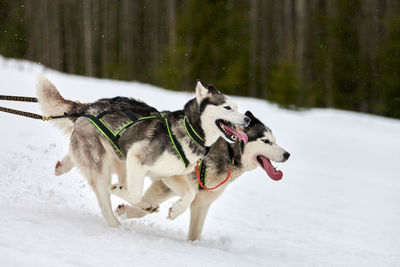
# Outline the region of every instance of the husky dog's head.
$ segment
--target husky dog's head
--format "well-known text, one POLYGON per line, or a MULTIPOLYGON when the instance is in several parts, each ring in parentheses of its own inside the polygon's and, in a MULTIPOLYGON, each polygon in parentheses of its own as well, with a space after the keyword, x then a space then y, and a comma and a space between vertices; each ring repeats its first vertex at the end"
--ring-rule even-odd
POLYGON ((252 169, 261 166, 272 180, 280 180, 283 175, 281 171, 276 169, 271 163, 271 161, 280 162, 286 161, 291 156, 288 152, 279 146, 277 144, 275 138, 270 130, 249 111, 244 114, 251 119, 250 125, 244 129, 249 139, 243 150, 242 159, 243 166, 248 169, 252 169))
POLYGON ((237 105, 217 90, 210 84, 207 89, 198 80, 196 88, 196 100, 199 108, 201 125, 205 136, 205 145, 208 146, 214 143, 220 136, 232 144, 238 138, 242 140, 246 143, 248 139, 246 134, 243 132, 235 129, 235 125, 246 127, 250 124, 250 118, 238 112, 237 105))

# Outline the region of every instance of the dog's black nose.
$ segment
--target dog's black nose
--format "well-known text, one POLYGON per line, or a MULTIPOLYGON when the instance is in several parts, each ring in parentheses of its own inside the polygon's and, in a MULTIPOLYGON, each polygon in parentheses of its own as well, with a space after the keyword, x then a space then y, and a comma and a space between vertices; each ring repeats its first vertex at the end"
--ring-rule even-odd
POLYGON ((246 125, 247 127, 250 123, 251 119, 250 118, 246 116, 244 119, 246 125))
POLYGON ((283 154, 284 159, 286 160, 290 157, 290 153, 286 152, 283 154))

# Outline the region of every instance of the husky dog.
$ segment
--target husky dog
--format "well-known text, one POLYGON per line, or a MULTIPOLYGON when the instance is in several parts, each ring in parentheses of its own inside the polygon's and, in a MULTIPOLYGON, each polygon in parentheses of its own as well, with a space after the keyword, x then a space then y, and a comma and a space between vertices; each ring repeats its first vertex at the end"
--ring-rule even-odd
MULTIPOLYGON (((248 126, 250 119, 237 111, 237 105, 231 101, 212 86, 205 88, 198 80, 196 88, 196 97, 187 102, 183 110, 160 113, 154 108, 142 102, 129 98, 118 97, 110 99, 101 99, 91 104, 80 104, 63 98, 53 84, 45 78, 39 78, 37 93, 40 105, 45 115, 80 114, 82 116, 54 120, 57 126, 71 134, 69 152, 56 166, 56 175, 60 175, 70 171, 75 165, 81 171, 95 192, 103 215, 110 226, 116 226, 120 225, 112 210, 110 199, 110 192, 116 195, 132 204, 138 203, 142 198, 144 177, 148 176, 157 179, 166 177, 163 182, 171 188, 186 182, 167 177, 187 174, 191 172, 197 161, 203 157, 209 147, 220 137, 229 142, 234 142, 237 137, 247 142, 247 137, 243 132, 236 130, 233 125, 248 126), (189 136, 186 127, 190 128, 204 143, 200 145, 193 140, 193 136, 189 136), (111 185, 112 174, 117 174, 119 184, 111 185), (105 136, 107 131, 116 137, 105 136), (100 121, 102 125, 95 124, 95 120, 100 121), (150 118, 141 120, 135 120, 135 118, 150 118)), ((173 219, 184 211, 190 204, 196 193, 188 191, 181 199, 171 207, 169 218, 173 219)))
MULTIPOLYGON (((204 160, 206 168, 206 175, 205 180, 206 186, 216 186, 227 176, 229 167, 231 165, 232 171, 229 182, 232 182, 244 172, 254 169, 260 165, 273 180, 280 180, 283 174, 272 166, 271 161, 280 162, 284 162, 290 157, 289 153, 279 146, 277 144, 271 130, 256 118, 248 111, 244 114, 251 119, 250 125, 244 130, 248 137, 248 143, 240 142, 236 142, 232 144, 228 144, 221 138, 213 145, 209 153, 204 160)), ((184 177, 190 181, 194 190, 196 190, 196 195, 190 207, 191 214, 188 240, 196 240, 200 239, 201 234, 206 216, 211 203, 217 199, 223 192, 229 183, 226 183, 214 190, 208 191, 200 187, 195 173, 193 172, 184 177)), ((125 205, 119 205, 116 212, 120 215, 125 214, 127 218, 137 218, 142 217, 150 213, 158 211, 158 205, 170 198, 176 195, 184 194, 176 189, 184 190, 184 186, 171 188, 160 179, 152 184, 146 192, 141 202, 135 205, 136 207, 125 205)))

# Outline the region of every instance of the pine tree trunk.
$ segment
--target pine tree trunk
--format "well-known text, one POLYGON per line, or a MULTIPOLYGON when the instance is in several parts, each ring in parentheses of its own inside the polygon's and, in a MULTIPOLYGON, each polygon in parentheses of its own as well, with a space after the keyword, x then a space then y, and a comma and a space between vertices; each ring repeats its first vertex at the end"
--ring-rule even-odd
POLYGON ((293 32, 293 0, 284 0, 284 25, 285 35, 286 53, 287 57, 291 60, 293 60, 294 53, 293 32))
POLYGON ((257 13, 258 7, 258 0, 250 0, 249 21, 249 33, 250 37, 249 54, 249 95, 252 97, 257 97, 256 79, 257 79, 257 54, 258 32, 258 26, 257 28, 258 23, 257 19, 258 15, 257 13))
POLYGON ((176 14, 176 0, 168 0, 167 4, 168 24, 168 42, 170 50, 169 49, 170 57, 170 61, 172 66, 176 66, 177 48, 177 37, 176 14))
MULTIPOLYGON (((332 33, 329 29, 330 25, 325 29, 327 30, 326 35, 327 35, 326 40, 326 44, 327 54, 326 58, 325 79, 325 85, 326 89, 325 96, 325 105, 328 107, 334 107, 334 102, 333 79, 333 60, 332 56, 334 52, 334 41, 332 37, 332 33)), ((336 17, 336 8, 333 6, 331 1, 326 1, 325 8, 325 13, 330 21, 336 17)))
MULTIPOLYGON (((305 28, 306 24, 306 0, 295 0, 295 14, 296 18, 295 37, 295 56, 298 67, 298 76, 300 81, 304 81, 305 73, 305 62, 306 32, 305 28)), ((298 103, 304 103, 305 93, 303 87, 302 87, 299 95, 300 99, 298 99, 298 103)))
POLYGON ((91 0, 83 0, 82 3, 82 9, 83 15, 82 13, 83 21, 83 31, 84 37, 83 35, 84 43, 84 57, 85 75, 89 76, 93 76, 94 70, 93 72, 92 50, 92 18, 91 13, 92 9, 91 0))
POLYGON ((269 68, 271 64, 271 53, 273 41, 273 32, 271 29, 272 19, 274 11, 271 7, 271 0, 264 0, 259 3, 259 8, 258 17, 261 18, 259 28, 259 51, 260 59, 259 57, 260 76, 259 78, 262 91, 261 93, 262 97, 268 97, 268 78, 269 68))

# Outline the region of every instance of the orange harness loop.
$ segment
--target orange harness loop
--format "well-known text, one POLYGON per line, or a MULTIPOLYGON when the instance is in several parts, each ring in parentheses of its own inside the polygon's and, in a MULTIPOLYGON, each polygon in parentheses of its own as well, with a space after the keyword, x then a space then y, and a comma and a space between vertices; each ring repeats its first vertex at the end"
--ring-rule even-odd
POLYGON ((226 178, 221 183, 216 186, 212 188, 209 188, 202 184, 204 183, 201 182, 200 175, 198 170, 199 168, 199 164, 197 164, 194 168, 196 173, 197 179, 200 186, 204 189, 210 191, 208 190, 213 190, 219 187, 228 181, 232 172, 232 169, 230 165, 229 169, 229 172, 226 178))

